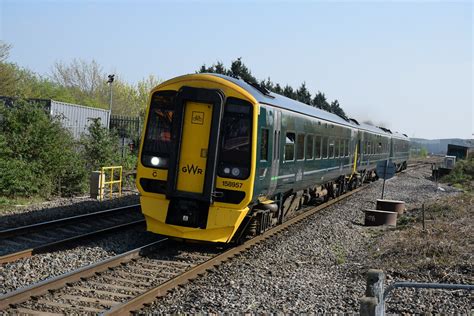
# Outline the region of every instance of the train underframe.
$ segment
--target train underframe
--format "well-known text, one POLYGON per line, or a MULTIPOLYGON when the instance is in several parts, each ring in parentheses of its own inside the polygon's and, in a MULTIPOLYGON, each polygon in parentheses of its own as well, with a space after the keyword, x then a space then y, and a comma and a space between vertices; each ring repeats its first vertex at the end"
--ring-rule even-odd
MULTIPOLYGON (((298 211, 304 206, 317 205, 324 203, 359 187, 364 183, 372 182, 379 179, 374 169, 363 169, 353 175, 345 176, 341 176, 335 180, 322 184, 309 187, 305 189, 296 191, 290 190, 284 193, 279 193, 271 200, 260 203, 252 207, 251 210, 244 220, 241 226, 234 236, 231 242, 240 243, 247 239, 255 237, 295 216, 298 211)), ((397 165, 397 172, 404 170, 407 166, 405 161, 397 165)))

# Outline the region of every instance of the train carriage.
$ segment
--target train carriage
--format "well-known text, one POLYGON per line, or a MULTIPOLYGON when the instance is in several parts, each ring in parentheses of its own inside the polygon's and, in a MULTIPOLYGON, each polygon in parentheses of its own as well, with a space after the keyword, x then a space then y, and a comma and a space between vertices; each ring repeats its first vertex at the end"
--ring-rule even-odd
POLYGON ((394 156, 400 169, 406 166, 408 138, 383 129, 344 119, 338 116, 267 91, 238 79, 216 74, 194 74, 180 77, 162 83, 152 91, 140 148, 137 176, 137 186, 141 194, 142 211, 146 218, 148 230, 160 234, 186 239, 228 243, 263 231, 284 221, 303 204, 313 200, 325 200, 357 186, 363 181, 376 178, 374 171, 377 162, 394 156))

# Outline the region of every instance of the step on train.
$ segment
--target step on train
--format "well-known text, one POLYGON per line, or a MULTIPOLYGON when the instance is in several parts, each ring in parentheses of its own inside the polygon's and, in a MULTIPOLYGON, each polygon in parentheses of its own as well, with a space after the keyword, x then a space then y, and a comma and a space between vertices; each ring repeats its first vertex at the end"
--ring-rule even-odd
POLYGON ((261 233, 289 218, 304 204, 325 201, 357 187, 363 182, 378 179, 375 171, 377 162, 390 159, 399 171, 406 168, 409 152, 409 139, 406 135, 341 117, 271 92, 261 87, 236 78, 215 74, 192 74, 175 78, 160 84, 151 91, 139 153, 136 184, 140 192, 141 206, 149 231, 180 239, 224 243, 234 243, 261 233))

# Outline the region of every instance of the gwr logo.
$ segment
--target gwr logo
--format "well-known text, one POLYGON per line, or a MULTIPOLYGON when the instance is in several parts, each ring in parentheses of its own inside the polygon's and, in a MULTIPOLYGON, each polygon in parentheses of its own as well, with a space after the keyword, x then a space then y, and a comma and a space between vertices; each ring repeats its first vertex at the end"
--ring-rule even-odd
POLYGON ((199 168, 199 166, 195 166, 192 164, 191 166, 187 165, 182 167, 182 171, 183 173, 187 173, 191 174, 196 175, 197 172, 197 174, 201 174, 203 173, 203 169, 199 168))

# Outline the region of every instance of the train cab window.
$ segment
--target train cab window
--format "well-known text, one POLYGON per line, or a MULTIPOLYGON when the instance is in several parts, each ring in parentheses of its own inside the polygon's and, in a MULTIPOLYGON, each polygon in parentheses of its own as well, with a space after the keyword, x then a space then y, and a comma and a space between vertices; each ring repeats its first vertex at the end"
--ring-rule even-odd
POLYGON ((142 152, 141 161, 144 166, 155 168, 166 169, 168 166, 168 162, 172 148, 171 134, 174 109, 174 100, 177 93, 176 91, 158 91, 152 95, 143 145, 142 152))
POLYGON ((309 160, 313 159, 313 135, 307 135, 306 139, 306 143, 305 156, 306 160, 309 160))
POLYGON ((322 158, 328 158, 328 139, 327 137, 323 137, 322 140, 322 158))
POLYGON ((296 159, 299 160, 303 160, 304 158, 304 145, 305 135, 303 134, 299 134, 297 135, 296 150, 296 159))
POLYGON ((315 136, 315 155, 314 155, 316 159, 320 159, 321 157, 321 136, 315 136))
POLYGON ((260 160, 263 161, 267 161, 268 159, 268 146, 269 130, 267 129, 262 129, 261 131, 261 135, 260 154, 260 160))
POLYGON ((329 158, 334 158, 335 146, 335 140, 331 138, 330 140, 329 138, 329 158))
POLYGON ((295 133, 291 132, 287 132, 289 133, 286 133, 285 144, 285 150, 284 155, 285 153, 284 160, 287 161, 293 161, 294 159, 294 152, 295 140, 296 136, 295 133))
POLYGON ((220 177, 241 179, 246 179, 250 174, 251 153, 252 113, 252 105, 248 102, 240 99, 232 98, 228 98, 224 108, 224 112, 222 124, 219 159, 218 168, 218 174, 220 177), (232 169, 232 172, 227 172, 232 169))

